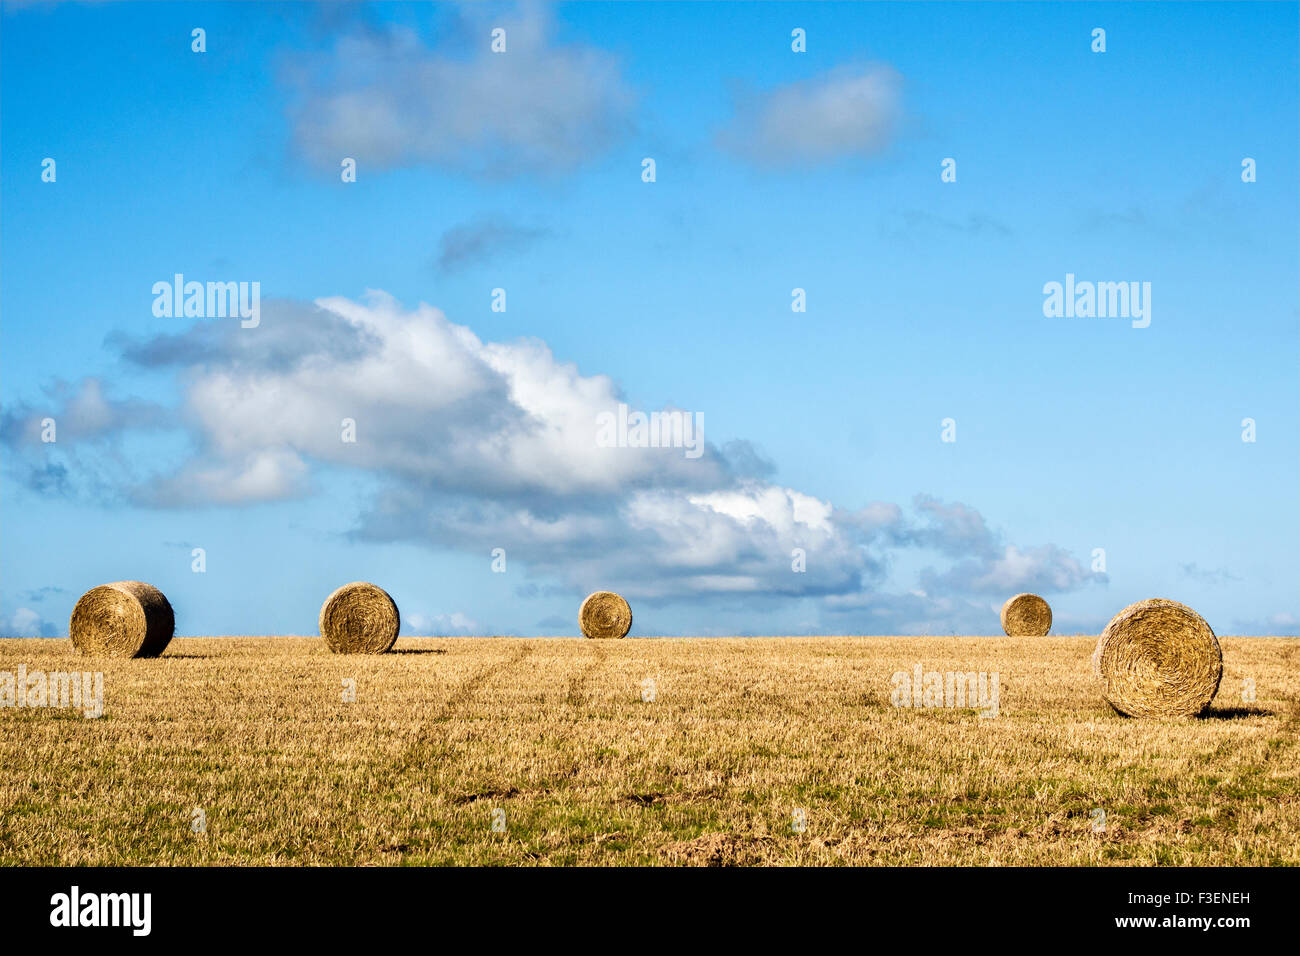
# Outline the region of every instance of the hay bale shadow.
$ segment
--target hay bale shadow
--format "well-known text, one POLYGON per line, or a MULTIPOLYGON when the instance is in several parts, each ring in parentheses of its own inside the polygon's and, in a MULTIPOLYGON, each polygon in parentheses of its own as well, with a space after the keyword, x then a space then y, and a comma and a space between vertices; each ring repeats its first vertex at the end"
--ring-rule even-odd
POLYGON ((1200 719, 1207 720, 1231 720, 1262 716, 1275 716, 1277 712, 1256 706, 1235 706, 1217 709, 1210 709, 1200 714, 1200 719))

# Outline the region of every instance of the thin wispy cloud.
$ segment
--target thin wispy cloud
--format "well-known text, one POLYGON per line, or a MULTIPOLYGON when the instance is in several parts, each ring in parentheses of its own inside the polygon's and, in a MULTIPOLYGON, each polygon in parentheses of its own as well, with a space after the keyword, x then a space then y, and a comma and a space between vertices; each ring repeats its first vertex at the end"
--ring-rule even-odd
POLYGON ((611 148, 631 130, 635 97, 615 56, 588 46, 555 42, 549 8, 529 5, 513 16, 483 22, 472 47, 461 44, 446 50, 430 46, 408 28, 350 32, 325 52, 296 57, 283 73, 293 101, 290 118, 294 145, 307 160, 323 169, 338 169, 343 156, 376 170, 426 165, 493 179, 533 174, 556 175, 573 171, 611 148), (505 30, 506 52, 491 52, 491 27, 505 30))
POLYGON ((735 116, 717 137, 721 146, 741 158, 761 165, 781 167, 816 165, 851 157, 874 156, 890 144, 897 131, 902 109, 902 76, 889 65, 864 64, 837 67, 819 77, 764 91, 744 91, 737 96, 735 116))
POLYGON ((520 252, 548 234, 544 229, 522 226, 499 217, 483 217, 473 221, 456 225, 446 231, 440 239, 436 263, 437 269, 443 273, 451 273, 490 261, 502 254, 520 252))
POLYGON ((982 239, 1010 237, 1013 233, 1011 227, 994 216, 984 213, 970 213, 963 217, 944 216, 918 209, 891 210, 882 217, 881 228, 882 235, 891 239, 929 239, 940 235, 963 236, 982 239))
POLYGON ((1201 568, 1196 562, 1180 563, 1179 572, 1181 576, 1204 586, 1217 586, 1242 580, 1241 577, 1223 568, 1201 568))

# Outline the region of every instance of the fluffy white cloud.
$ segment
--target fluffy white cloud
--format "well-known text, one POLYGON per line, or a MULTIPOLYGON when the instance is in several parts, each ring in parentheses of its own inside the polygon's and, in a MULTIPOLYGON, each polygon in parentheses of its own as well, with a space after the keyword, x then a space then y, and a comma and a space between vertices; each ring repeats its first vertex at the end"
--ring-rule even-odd
POLYGON ((236 504, 278 500, 299 495, 307 490, 308 465, 297 451, 287 446, 259 448, 227 461, 197 461, 186 464, 179 472, 152 480, 134 490, 132 497, 137 502, 165 507, 174 507, 192 504, 236 504))
MULTIPOLYGON (((196 455, 128 487, 133 501, 157 507, 230 506, 312 494, 322 467, 371 475, 377 492, 360 506, 355 534, 372 541, 405 541, 484 554, 499 546, 537 577, 576 591, 612 586, 634 598, 656 600, 742 599, 753 607, 792 597, 817 599, 828 618, 844 630, 908 630, 991 619, 987 596, 1024 590, 1063 591, 1100 579, 1056 546, 1022 547, 1003 541, 974 508, 918 495, 909 509, 881 501, 853 511, 769 480, 770 466, 746 443, 704 444, 699 458, 687 458, 684 448, 601 447, 598 415, 615 410, 623 397, 609 376, 582 374, 537 339, 487 343, 428 304, 407 309, 384 292, 370 292, 363 301, 329 297, 312 304, 268 301, 257 329, 203 320, 186 331, 145 341, 113 340, 129 363, 177 373, 184 407, 165 417, 185 424, 196 455), (921 571, 917 587, 886 593, 891 554, 915 549, 947 563, 921 571), (343 420, 354 422, 356 442, 342 441, 343 420)), ((85 424, 87 439, 101 444, 132 423, 96 384, 65 392, 66 413, 85 424)), ((465 622, 430 620, 428 626, 452 634, 465 622)), ((22 437, 29 426, 16 416, 8 431, 22 437)))
MULTIPOLYGON (((213 484, 227 478, 232 486, 221 493, 220 500, 237 500, 242 486, 256 499, 297 493, 305 459, 383 472, 419 488, 474 495, 533 496, 618 495, 626 488, 664 483, 713 487, 721 480, 723 465, 715 452, 690 461, 679 448, 611 448, 597 445, 597 414, 616 409, 621 397, 608 376, 582 376, 574 365, 558 362, 543 342, 486 343, 427 304, 409 312, 384 293, 374 292, 363 303, 340 298, 318 300, 316 313, 275 306, 264 308, 262 325, 275 340, 298 338, 304 349, 297 363, 259 363, 248 356, 246 341, 262 332, 227 325, 227 362, 220 359, 222 345, 204 342, 203 363, 187 377, 186 417, 197 426, 212 462, 195 465, 194 500, 212 497, 213 484), (339 321, 348 325, 357 347, 334 352, 339 321), (356 442, 341 441, 343 420, 355 421, 356 442), (318 343, 312 327, 320 322, 332 332, 318 343)), ((173 342, 167 350, 171 364, 185 364, 186 350, 173 342)))

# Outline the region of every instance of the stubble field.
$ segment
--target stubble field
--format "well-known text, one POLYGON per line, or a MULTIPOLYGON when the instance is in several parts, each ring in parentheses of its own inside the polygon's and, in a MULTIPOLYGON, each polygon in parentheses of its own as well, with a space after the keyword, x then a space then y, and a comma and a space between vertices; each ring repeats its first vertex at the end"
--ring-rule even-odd
POLYGON ((1225 677, 1210 713, 1198 719, 1132 720, 1113 713, 1092 686, 1089 659, 1096 637, 863 637, 590 640, 562 639, 402 638, 393 654, 371 657, 331 655, 317 638, 176 638, 156 661, 77 658, 65 640, 0 640, 0 671, 103 671, 105 712, 97 719, 51 707, 0 707, 0 865, 886 864, 891 865, 1300 864, 1300 639, 1224 637, 1225 677), (975 709, 893 707, 891 674, 923 670, 998 673, 998 715, 982 718, 975 709))

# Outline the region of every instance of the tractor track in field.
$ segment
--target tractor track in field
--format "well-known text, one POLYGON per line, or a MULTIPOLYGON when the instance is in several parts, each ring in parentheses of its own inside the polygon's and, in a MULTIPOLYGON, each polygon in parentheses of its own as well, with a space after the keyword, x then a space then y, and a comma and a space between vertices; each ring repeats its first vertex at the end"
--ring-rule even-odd
POLYGON ((447 723, 494 678, 515 668, 533 653, 534 647, 525 644, 508 657, 488 664, 467 677, 452 690, 433 717, 416 727, 416 739, 395 763, 387 781, 391 786, 410 771, 423 772, 449 750, 448 745, 441 735, 432 736, 425 733, 428 727, 447 723))
POLYGON ((569 678, 567 686, 565 699, 567 704, 572 707, 578 707, 585 703, 588 696, 585 691, 592 674, 600 668, 606 662, 609 651, 596 640, 587 655, 587 663, 578 673, 569 678))
POLYGON ((451 719, 457 711, 472 700, 486 684, 501 674, 514 669, 533 653, 535 647, 524 645, 507 658, 488 664, 466 678, 452 690, 430 722, 435 723, 442 723, 451 719))

